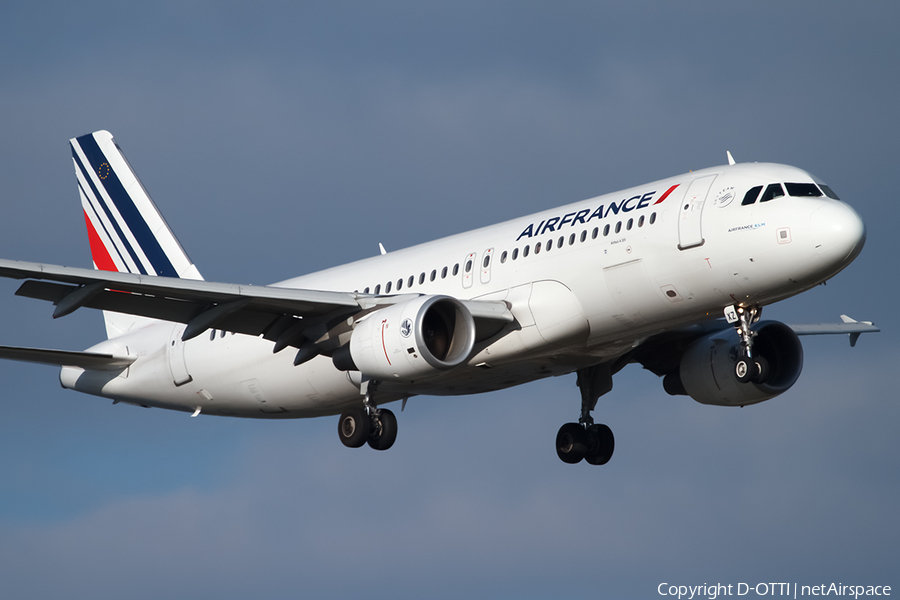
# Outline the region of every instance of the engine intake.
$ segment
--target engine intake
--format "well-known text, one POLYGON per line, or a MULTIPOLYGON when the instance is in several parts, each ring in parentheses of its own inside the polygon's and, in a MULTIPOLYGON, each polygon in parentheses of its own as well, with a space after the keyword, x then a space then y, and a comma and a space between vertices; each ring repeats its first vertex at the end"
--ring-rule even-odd
POLYGON ((441 372, 454 368, 467 360, 473 349, 475 340, 475 323, 471 314, 462 303, 449 296, 423 296, 404 303, 390 306, 370 313, 356 324, 348 344, 336 352, 333 357, 334 365, 341 370, 358 370, 365 376, 375 379, 411 382, 435 376, 441 372))
POLYGON ((667 376, 664 385, 669 393, 677 393, 680 388, 699 403, 724 406, 743 406, 768 400, 788 390, 798 380, 803 364, 803 351, 799 338, 791 328, 777 321, 764 321, 753 327, 757 334, 753 342, 754 355, 763 357, 768 362, 768 374, 763 382, 740 383, 735 374, 735 365, 739 349, 740 338, 733 329, 720 331, 695 341, 682 356, 678 372, 678 382, 667 376))

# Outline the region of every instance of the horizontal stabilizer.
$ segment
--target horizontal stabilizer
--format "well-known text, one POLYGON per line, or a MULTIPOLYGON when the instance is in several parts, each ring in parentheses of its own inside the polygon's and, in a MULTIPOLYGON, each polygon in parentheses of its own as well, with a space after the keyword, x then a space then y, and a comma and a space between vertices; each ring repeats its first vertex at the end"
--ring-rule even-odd
POLYGON ((0 359, 6 359, 61 366, 78 367, 89 370, 115 371, 125 369, 137 359, 135 357, 117 356, 107 354, 18 347, 0 346, 0 359))

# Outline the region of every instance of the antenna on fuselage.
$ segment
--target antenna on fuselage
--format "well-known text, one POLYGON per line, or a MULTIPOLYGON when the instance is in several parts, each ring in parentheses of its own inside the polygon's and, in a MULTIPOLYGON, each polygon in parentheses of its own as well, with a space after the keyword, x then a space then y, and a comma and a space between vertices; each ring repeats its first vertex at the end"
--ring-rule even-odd
POLYGON ((736 163, 730 152, 731 151, 726 151, 729 166, 730 165, 735 165, 736 163))
POLYGON ((379 247, 381 255, 385 255, 387 252, 382 244, 382 243, 379 242, 379 247))

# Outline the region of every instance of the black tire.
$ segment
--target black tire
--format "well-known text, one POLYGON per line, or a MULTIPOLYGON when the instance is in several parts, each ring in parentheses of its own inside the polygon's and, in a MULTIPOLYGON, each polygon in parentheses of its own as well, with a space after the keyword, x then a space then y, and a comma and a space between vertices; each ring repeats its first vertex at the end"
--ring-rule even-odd
POLYGON ((757 373, 757 367, 755 362, 745 357, 740 357, 735 364, 735 376, 740 383, 748 383, 754 380, 757 373))
POLYGON ((595 424, 590 427, 587 433, 589 441, 588 448, 585 457, 586 462, 593 465, 604 465, 610 460, 613 454, 615 445, 614 437, 610 428, 603 424, 595 424))
POLYGON ((361 407, 347 410, 341 416, 339 420, 338 431, 341 442, 346 446, 352 448, 358 448, 365 444, 369 437, 371 425, 370 418, 365 409, 361 407))
POLYGON ((581 424, 573 423, 566 423, 559 430, 556 440, 556 447, 559 458, 564 462, 568 464, 576 464, 584 458, 587 451, 588 443, 588 435, 586 430, 581 424))
POLYGON ((398 427, 396 417, 392 411, 385 409, 380 409, 378 418, 379 424, 373 423, 372 430, 368 438, 368 445, 373 449, 382 451, 390 448, 394 443, 396 439, 398 427))

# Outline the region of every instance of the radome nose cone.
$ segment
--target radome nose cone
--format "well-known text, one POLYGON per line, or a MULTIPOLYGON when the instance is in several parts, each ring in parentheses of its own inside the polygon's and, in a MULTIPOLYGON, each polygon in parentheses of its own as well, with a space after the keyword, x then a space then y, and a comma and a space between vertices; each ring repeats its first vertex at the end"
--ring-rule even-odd
POLYGON ((816 210, 810 217, 810 229, 818 253, 828 260, 835 260, 842 268, 854 260, 864 245, 866 237, 866 230, 865 225, 854 209, 844 203, 835 201, 827 204, 816 210))

